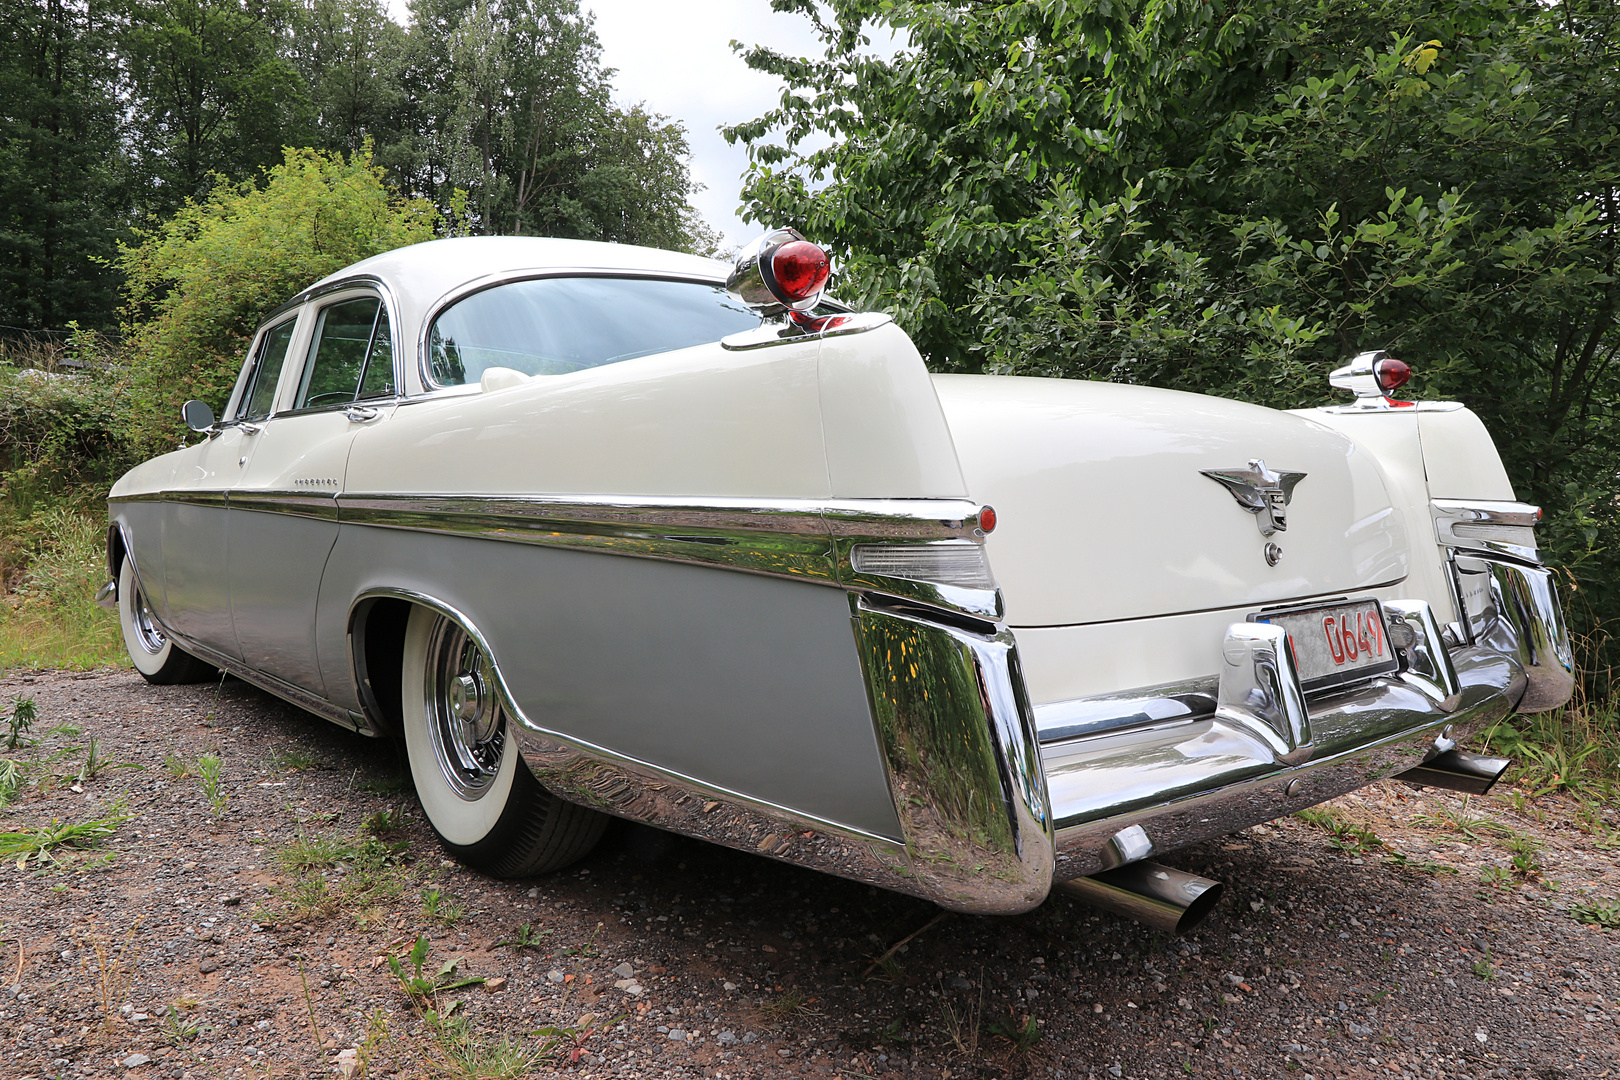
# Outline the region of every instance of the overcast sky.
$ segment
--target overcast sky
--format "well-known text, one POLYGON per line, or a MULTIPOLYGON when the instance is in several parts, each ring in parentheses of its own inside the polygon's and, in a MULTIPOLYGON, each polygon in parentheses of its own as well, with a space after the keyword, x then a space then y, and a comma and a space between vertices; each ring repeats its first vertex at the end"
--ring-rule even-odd
MULTIPOLYGON (((764 44, 799 55, 821 56, 821 47, 804 17, 772 12, 768 0, 582 0, 580 7, 594 11, 605 66, 615 69, 615 98, 623 106, 642 102, 649 110, 683 122, 690 140, 692 178, 705 187, 692 200, 709 223, 724 234, 728 243, 739 246, 763 230, 759 225, 745 224, 735 214, 739 202, 740 176, 748 164, 744 148, 728 146, 716 128, 756 118, 776 105, 782 88, 778 80, 749 69, 728 45, 734 39, 747 45, 764 44)), ((393 18, 403 23, 409 19, 404 0, 387 0, 393 18)))

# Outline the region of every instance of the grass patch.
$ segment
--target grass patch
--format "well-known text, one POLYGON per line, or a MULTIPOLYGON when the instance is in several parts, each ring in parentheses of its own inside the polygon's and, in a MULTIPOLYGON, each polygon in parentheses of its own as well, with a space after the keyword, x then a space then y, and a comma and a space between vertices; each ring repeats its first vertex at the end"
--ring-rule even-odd
POLYGON ((370 835, 343 838, 331 836, 300 836, 276 852, 275 859, 289 880, 275 887, 271 893, 279 905, 261 912, 261 921, 269 922, 313 920, 349 911, 358 921, 371 922, 376 909, 403 894, 411 876, 405 864, 405 844, 387 844, 370 835))
POLYGON ((1482 732, 1483 743, 1488 752, 1515 759, 1518 770, 1514 783, 1530 790, 1532 799, 1551 792, 1590 793, 1611 799, 1620 783, 1620 705, 1611 702, 1598 705, 1583 703, 1550 712, 1528 716, 1515 716, 1482 732))
POLYGON ((38 869, 49 865, 66 866, 80 855, 102 847, 121 825, 133 816, 126 811, 123 801, 119 800, 102 816, 77 823, 53 819, 50 824, 35 829, 0 833, 0 860, 14 860, 17 869, 25 869, 31 858, 38 869))
POLYGON ((1296 817, 1321 829, 1327 836, 1328 842, 1333 846, 1342 850, 1358 853, 1368 852, 1384 846, 1382 840, 1367 827, 1348 821, 1340 811, 1325 807, 1310 807, 1295 813, 1296 817))
POLYGON ((1479 841, 1485 833, 1501 837, 1511 837, 1515 834, 1511 828, 1491 818, 1474 814, 1471 808, 1471 796, 1464 795, 1460 807, 1454 808, 1446 802, 1435 801, 1431 803, 1432 811, 1413 815, 1411 822, 1417 825, 1457 833, 1471 841, 1479 841))

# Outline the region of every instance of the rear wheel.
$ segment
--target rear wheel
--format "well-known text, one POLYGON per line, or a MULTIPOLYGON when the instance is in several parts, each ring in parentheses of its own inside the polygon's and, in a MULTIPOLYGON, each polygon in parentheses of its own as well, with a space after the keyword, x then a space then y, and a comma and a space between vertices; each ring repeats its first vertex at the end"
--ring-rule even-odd
POLYGON ((540 786, 524 763, 512 737, 511 724, 497 692, 493 666, 475 640, 454 621, 420 605, 412 610, 405 638, 402 678, 402 719, 412 777, 426 815, 444 847, 462 863, 498 876, 515 877, 551 872, 584 857, 598 841, 609 819, 604 814, 561 800, 540 786))
POLYGON ((122 560, 119 572, 118 607, 123 638, 134 667, 149 683, 165 685, 208 681, 216 677, 217 669, 180 649, 162 631, 135 574, 132 561, 127 557, 122 560))

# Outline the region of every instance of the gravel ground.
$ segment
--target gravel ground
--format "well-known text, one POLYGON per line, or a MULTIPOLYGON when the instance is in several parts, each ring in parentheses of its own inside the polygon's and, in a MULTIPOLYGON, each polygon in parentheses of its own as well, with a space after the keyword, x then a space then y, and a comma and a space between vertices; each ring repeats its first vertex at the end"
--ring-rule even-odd
POLYGON ((35 699, 34 745, 0 755, 22 761, 22 791, 0 819, 8 833, 129 813, 106 843, 63 864, 4 864, 0 952, 0 1077, 268 1077, 525 1075, 751 1077, 1606 1077, 1620 1069, 1620 934, 1575 921, 1566 908, 1620 893, 1617 853, 1574 825, 1573 807, 1554 798, 1464 800, 1383 783, 1331 805, 1345 826, 1336 847, 1325 828, 1293 818, 1174 854, 1165 861, 1227 882, 1217 913, 1190 935, 1173 939, 1059 897, 1021 918, 943 917, 929 904, 639 827, 617 826, 584 864, 544 879, 496 882, 447 863, 419 815, 394 747, 349 735, 241 683, 151 688, 132 673, 34 674, 0 679, 0 694, 35 699), (412 999, 385 960, 426 946, 422 978, 489 980, 412 999), (1511 873, 1509 838, 1456 819, 1488 818, 1541 845, 1529 875, 1511 873), (100 765, 84 769, 92 735, 100 765))

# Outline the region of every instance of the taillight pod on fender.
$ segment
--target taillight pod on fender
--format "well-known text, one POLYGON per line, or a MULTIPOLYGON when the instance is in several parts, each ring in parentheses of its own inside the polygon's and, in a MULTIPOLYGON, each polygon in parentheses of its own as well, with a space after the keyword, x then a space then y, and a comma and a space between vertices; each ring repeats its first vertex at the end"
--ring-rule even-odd
POLYGON ((759 237, 740 252, 727 282, 728 292, 766 316, 780 311, 805 312, 815 307, 830 276, 830 261, 825 251, 792 229, 778 229, 759 237))
POLYGON ((1406 384, 1411 379, 1411 369, 1405 362, 1391 357, 1387 357, 1377 361, 1374 365, 1374 375, 1381 390, 1387 394, 1406 384))

